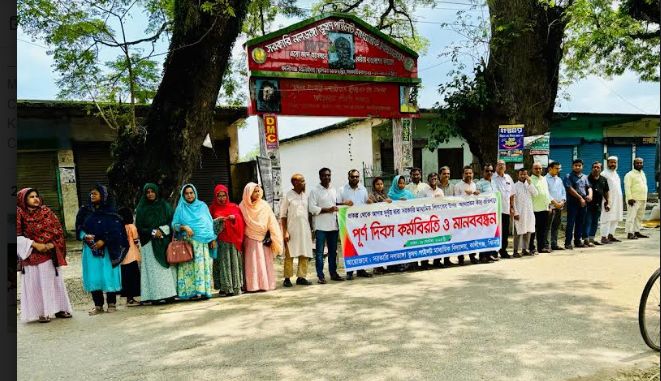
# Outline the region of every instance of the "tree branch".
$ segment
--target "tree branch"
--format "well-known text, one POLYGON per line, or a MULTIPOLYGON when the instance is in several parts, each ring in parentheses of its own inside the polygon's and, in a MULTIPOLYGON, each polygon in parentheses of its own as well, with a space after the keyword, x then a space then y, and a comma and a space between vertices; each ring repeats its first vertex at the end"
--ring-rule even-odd
POLYGON ((381 30, 382 29, 385 22, 386 18, 390 13, 393 9, 395 5, 394 4, 394 0, 389 0, 388 7, 385 11, 381 14, 379 24, 377 25, 377 29, 381 30))
POLYGON ((361 5, 364 1, 365 0, 358 0, 353 4, 342 10, 340 11, 343 13, 347 13, 351 11, 361 5))

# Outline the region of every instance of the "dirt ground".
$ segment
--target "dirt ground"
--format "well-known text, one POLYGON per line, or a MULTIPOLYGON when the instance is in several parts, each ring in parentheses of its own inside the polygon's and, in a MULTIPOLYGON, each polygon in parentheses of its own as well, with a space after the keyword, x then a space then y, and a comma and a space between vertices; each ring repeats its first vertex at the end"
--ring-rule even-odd
MULTIPOLYGON (((128 307, 120 304, 118 313, 90 317, 85 313, 91 304, 84 294, 78 298, 73 319, 56 320, 48 324, 18 323, 18 375, 20 380, 65 379, 153 380, 215 379, 238 380, 274 379, 455 380, 533 380, 612 381, 658 380, 659 354, 647 349, 638 332, 637 311, 640 294, 650 274, 659 266, 659 229, 648 229, 649 238, 594 248, 557 252, 519 259, 502 260, 496 263, 378 276, 373 278, 286 289, 279 284, 276 291, 162 306, 128 307)), ((66 276, 71 293, 81 286, 74 254, 66 276)))

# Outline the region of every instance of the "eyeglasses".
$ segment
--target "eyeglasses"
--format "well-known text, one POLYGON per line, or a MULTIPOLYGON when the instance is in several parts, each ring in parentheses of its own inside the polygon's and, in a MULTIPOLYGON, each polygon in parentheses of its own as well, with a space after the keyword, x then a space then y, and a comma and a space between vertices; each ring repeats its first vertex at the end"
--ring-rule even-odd
POLYGON ((487 172, 485 173, 491 173, 494 171, 492 170, 487 169, 483 171, 487 172))

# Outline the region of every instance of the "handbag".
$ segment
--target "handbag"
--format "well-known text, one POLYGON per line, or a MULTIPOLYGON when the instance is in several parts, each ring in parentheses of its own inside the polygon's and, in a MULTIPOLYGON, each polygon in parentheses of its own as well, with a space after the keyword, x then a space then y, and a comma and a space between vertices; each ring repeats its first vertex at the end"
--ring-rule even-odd
POLYGON ((188 241, 182 240, 178 240, 174 239, 174 233, 171 241, 168 245, 166 252, 166 259, 169 264, 175 264, 188 262, 193 260, 193 252, 192 245, 188 241))
POLYGON ((264 239, 262 243, 263 243, 264 246, 269 247, 271 246, 272 242, 270 234, 270 231, 267 231, 267 232, 264 239))

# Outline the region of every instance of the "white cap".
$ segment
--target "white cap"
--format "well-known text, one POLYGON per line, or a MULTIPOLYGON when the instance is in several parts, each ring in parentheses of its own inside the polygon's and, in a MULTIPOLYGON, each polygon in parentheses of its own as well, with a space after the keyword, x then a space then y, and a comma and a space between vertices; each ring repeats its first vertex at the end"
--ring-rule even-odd
POLYGON ((611 156, 606 160, 613 160, 618 161, 618 157, 616 156, 611 156))

